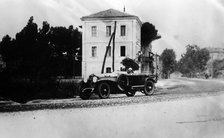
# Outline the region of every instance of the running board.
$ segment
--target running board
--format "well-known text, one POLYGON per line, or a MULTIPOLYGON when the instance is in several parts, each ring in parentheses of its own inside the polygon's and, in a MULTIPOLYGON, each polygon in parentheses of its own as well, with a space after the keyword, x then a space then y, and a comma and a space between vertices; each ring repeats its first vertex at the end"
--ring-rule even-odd
POLYGON ((130 87, 134 88, 141 88, 145 86, 143 85, 137 85, 133 86, 130 87))

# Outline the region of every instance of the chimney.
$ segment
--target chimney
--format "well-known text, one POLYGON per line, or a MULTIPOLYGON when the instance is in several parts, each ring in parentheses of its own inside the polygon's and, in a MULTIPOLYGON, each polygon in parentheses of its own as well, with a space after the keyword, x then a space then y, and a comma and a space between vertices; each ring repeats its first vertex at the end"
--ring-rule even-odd
POLYGON ((124 5, 123 12, 125 12, 125 7, 124 5))

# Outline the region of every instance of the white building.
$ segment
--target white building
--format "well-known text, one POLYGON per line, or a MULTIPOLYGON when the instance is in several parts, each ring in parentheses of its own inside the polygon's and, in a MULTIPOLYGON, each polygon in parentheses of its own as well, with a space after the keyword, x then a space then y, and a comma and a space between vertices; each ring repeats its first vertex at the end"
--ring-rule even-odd
MULTIPOLYGON (((141 22, 137 16, 128 14, 127 13, 118 11, 113 9, 108 9, 110 10, 103 11, 87 16, 81 17, 82 23, 82 27, 83 31, 82 38, 82 57, 83 55, 82 62, 82 77, 86 78, 92 73, 96 74, 100 74, 106 49, 108 45, 110 37, 114 30, 115 20, 116 22, 115 48, 115 71, 120 70, 121 66, 120 62, 126 57, 132 58, 133 59, 137 58, 137 53, 141 50, 140 43, 141 35, 140 37, 141 27, 141 22)), ((111 48, 109 51, 106 60, 104 71, 106 73, 110 73, 112 70, 112 43, 110 44, 111 48)))
POLYGON ((220 60, 224 59, 224 48, 219 48, 207 47, 209 48, 205 48, 209 51, 210 55, 210 60, 214 60, 212 61, 216 60, 220 60))
MULTIPOLYGON (((211 74, 212 78, 214 74, 213 63, 215 60, 223 60, 224 58, 224 48, 222 48, 214 47, 216 48, 212 47, 207 47, 206 49, 208 50, 210 55, 210 59, 207 64, 207 73, 210 74, 211 74)), ((220 72, 220 76, 224 77, 222 76, 224 76, 224 70, 223 70, 218 71, 220 72)))

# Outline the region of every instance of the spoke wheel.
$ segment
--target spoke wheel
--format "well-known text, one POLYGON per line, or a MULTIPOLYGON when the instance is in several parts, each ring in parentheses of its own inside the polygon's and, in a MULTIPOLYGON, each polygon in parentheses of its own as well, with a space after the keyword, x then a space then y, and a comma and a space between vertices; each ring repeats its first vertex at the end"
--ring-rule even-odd
POLYGON ((107 83, 103 82, 99 84, 98 89, 98 94, 101 99, 105 99, 109 97, 111 90, 110 85, 107 83))
POLYGON ((145 95, 149 96, 153 94, 154 93, 154 89, 155 87, 153 82, 149 80, 145 82, 144 91, 145 95))
POLYGON ((118 77, 118 81, 117 79, 118 86, 122 91, 126 91, 128 89, 129 81, 127 76, 123 74, 122 74, 118 77))

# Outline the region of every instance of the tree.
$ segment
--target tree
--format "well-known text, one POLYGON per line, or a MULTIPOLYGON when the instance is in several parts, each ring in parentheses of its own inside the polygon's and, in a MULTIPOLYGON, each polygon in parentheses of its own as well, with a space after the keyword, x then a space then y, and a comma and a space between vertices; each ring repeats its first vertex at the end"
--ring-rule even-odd
POLYGON ((162 53, 160 57, 160 59, 162 62, 162 72, 165 78, 169 78, 171 73, 175 71, 176 65, 176 57, 175 53, 173 49, 165 49, 162 53))
POLYGON ((50 26, 45 20, 42 25, 42 28, 39 28, 39 30, 36 43, 37 47, 36 51, 39 53, 39 57, 37 61, 36 59, 36 64, 38 65, 39 69, 38 73, 37 73, 39 77, 49 77, 54 75, 53 71, 50 65, 52 64, 51 60, 52 58, 53 50, 51 46, 49 45, 50 43, 50 26))
POLYGON ((151 42, 157 39, 160 39, 161 37, 158 33, 158 31, 153 24, 152 24, 148 22, 145 23, 144 22, 141 28, 141 49, 142 53, 141 57, 142 61, 141 59, 142 65, 141 63, 142 67, 141 68, 142 72, 149 73, 150 73, 150 70, 152 74, 154 69, 152 68, 153 60, 147 60, 147 59, 152 57, 150 57, 151 49, 151 42))
POLYGON ((196 72, 197 73, 203 72, 206 69, 207 63, 210 57, 209 55, 209 51, 206 49, 205 48, 201 49, 196 45, 187 45, 186 48, 186 53, 182 55, 180 61, 178 63, 178 69, 180 72, 186 76, 190 77, 194 77, 196 76, 196 72))
POLYGON ((139 69, 139 65, 132 59, 130 58, 126 58, 122 60, 121 64, 124 66, 125 66, 125 70, 129 70, 127 69, 132 68, 133 72, 134 70, 138 70, 139 69))
POLYGON ((30 18, 26 26, 20 32, 16 34, 16 38, 12 39, 7 35, 2 39, 1 46, 1 53, 3 56, 3 60, 6 62, 7 72, 14 76, 16 75, 17 76, 21 75, 32 78, 31 76, 33 76, 35 71, 33 70, 37 70, 37 68, 33 66, 37 65, 33 61, 34 59, 38 59, 36 48, 37 47, 36 43, 37 33, 38 32, 36 23, 33 23, 33 17, 30 17, 30 18))
POLYGON ((0 53, 2 56, 3 60, 6 64, 6 68, 0 73, 0 83, 3 85, 0 85, 0 92, 2 92, 6 95, 12 98, 18 99, 18 97, 30 97, 25 94, 30 94, 44 89, 48 89, 47 92, 56 90, 56 86, 55 81, 51 79, 59 75, 64 76, 73 76, 74 74, 73 69, 76 68, 76 75, 81 75, 81 47, 82 41, 81 32, 79 32, 77 28, 75 30, 72 25, 67 28, 63 27, 51 27, 45 20, 43 23, 42 28, 38 28, 37 24, 34 21, 33 17, 30 17, 27 24, 21 31, 16 34, 16 38, 14 39, 7 35, 3 37, 2 41, 0 43, 0 53))
POLYGON ((51 62, 56 63, 53 65, 55 69, 57 69, 55 73, 59 75, 66 76, 70 76, 75 75, 74 72, 74 67, 75 69, 76 75, 80 75, 81 73, 81 58, 80 60, 81 55, 82 39, 81 34, 76 27, 76 29, 73 29, 73 26, 69 26, 68 30, 66 27, 52 27, 50 30, 50 34, 51 32, 50 38, 51 46, 52 46, 55 59, 51 62))
POLYGON ((15 38, 16 44, 16 46, 19 53, 18 58, 21 61, 19 65, 18 63, 19 70, 18 68, 18 74, 20 74, 22 76, 32 79, 35 77, 37 72, 38 72, 39 64, 36 64, 39 59, 40 56, 41 58, 41 54, 38 50, 37 40, 38 32, 38 28, 37 24, 33 22, 33 17, 30 17, 30 18, 27 24, 20 32, 16 34, 16 40, 15 38))
POLYGON ((141 45, 142 47, 146 47, 153 41, 160 38, 162 37, 158 34, 158 31, 153 24, 152 24, 148 22, 144 23, 143 22, 141 29, 141 45))
POLYGON ((10 52, 12 49, 12 38, 8 35, 7 35, 3 37, 1 42, 0 45, 0 54, 2 54, 3 58, 3 59, 5 62, 9 60, 10 60, 10 59, 12 55, 10 53, 12 52, 10 52))
POLYGON ((3 37, 2 40, 0 44, 0 53, 2 56, 3 61, 6 63, 7 71, 7 73, 9 73, 13 75, 16 73, 15 70, 18 70, 18 64, 20 63, 19 52, 15 42, 15 39, 13 39, 8 35, 7 35, 3 37))
POLYGON ((199 50, 196 55, 197 55, 196 58, 196 62, 197 60, 196 65, 197 67, 199 72, 204 71, 206 69, 207 63, 210 58, 210 56, 209 51, 205 48, 201 49, 199 49, 199 50))
POLYGON ((41 78, 53 76, 66 76, 81 75, 81 51, 82 39, 81 34, 78 30, 73 28, 73 26, 65 27, 51 27, 45 20, 43 23, 42 28, 38 28, 37 24, 33 22, 33 17, 30 18, 27 24, 21 31, 16 34, 16 38, 14 39, 7 35, 3 37, 0 48, 0 53, 3 57, 3 59, 6 63, 7 71, 17 76, 21 76, 29 78, 41 78), (76 72, 74 75, 74 69, 75 68, 76 72))

